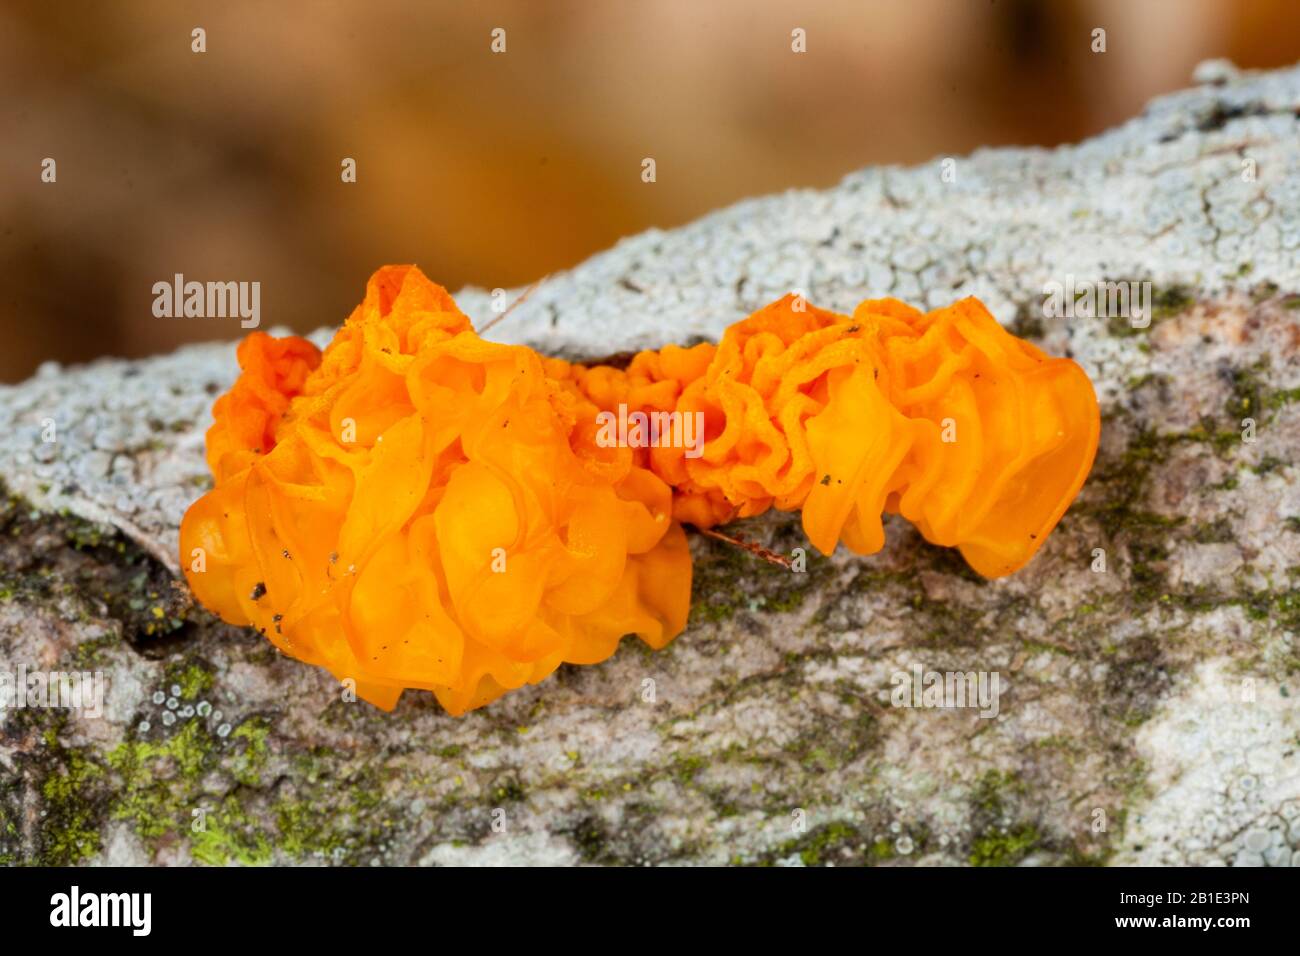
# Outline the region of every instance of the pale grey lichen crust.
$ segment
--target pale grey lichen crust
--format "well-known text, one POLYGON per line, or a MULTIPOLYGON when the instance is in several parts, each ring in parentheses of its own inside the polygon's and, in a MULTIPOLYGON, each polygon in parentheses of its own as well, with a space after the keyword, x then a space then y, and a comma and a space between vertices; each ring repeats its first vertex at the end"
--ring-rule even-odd
MULTIPOLYGON (((971 293, 1050 352, 1073 354, 1095 381, 1106 421, 1094 476, 1041 554, 1020 574, 989 585, 897 521, 881 556, 810 556, 807 575, 791 575, 697 538, 693 623, 667 651, 651 654, 630 641, 604 666, 569 670, 459 721, 411 694, 391 716, 345 700, 327 675, 282 657, 259 637, 217 624, 160 585, 140 551, 174 571, 178 519, 208 484, 202 443, 212 401, 235 377, 233 345, 197 346, 151 360, 44 369, 23 385, 0 389, 0 477, 15 496, 4 517, 12 542, 0 571, 0 668, 90 666, 110 675, 109 707, 99 721, 34 711, 0 715, 0 862, 324 862, 1169 863, 1288 864, 1300 853, 1300 485, 1300 69, 1239 76, 1221 65, 1198 73, 1206 84, 1156 101, 1142 117, 1085 144, 1053 150, 988 150, 956 161, 953 183, 939 165, 863 170, 827 192, 798 191, 745 202, 677 230, 639 235, 540 286, 491 334, 559 354, 591 356, 707 336, 792 288, 833 309, 887 294, 932 307, 971 293), (1036 310, 1045 282, 1150 278, 1158 312, 1147 330, 1101 319, 1045 320, 1036 310), (928 670, 998 671, 1004 688, 999 717, 890 707, 891 676, 918 663, 928 670), (106 552, 85 520, 112 527, 132 543, 106 552), (52 571, 24 564, 23 547, 57 564, 52 571), (1241 440, 1244 418, 1255 420, 1255 441, 1241 440)), ((784 552, 804 543, 796 521, 772 515, 750 531, 784 552)), ((480 324, 492 315, 488 293, 466 289, 457 299, 480 324)))

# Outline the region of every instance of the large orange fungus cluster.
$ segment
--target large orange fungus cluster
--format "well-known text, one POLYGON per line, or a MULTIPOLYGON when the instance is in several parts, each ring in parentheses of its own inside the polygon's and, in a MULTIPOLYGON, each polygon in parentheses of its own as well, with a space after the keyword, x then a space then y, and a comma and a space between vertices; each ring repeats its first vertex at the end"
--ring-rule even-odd
POLYGON ((240 378, 216 403, 206 446, 215 486, 189 509, 181 525, 181 559, 198 600, 230 622, 255 626, 286 653, 353 683, 358 695, 388 710, 406 688, 428 689, 454 715, 485 704, 512 688, 540 681, 562 664, 604 661, 628 633, 660 649, 686 626, 692 565, 682 524, 706 528, 769 509, 800 510, 810 542, 826 554, 840 542, 865 555, 883 547, 882 512, 900 513, 936 544, 955 547, 986 578, 1010 574, 1030 559, 1078 492, 1092 464, 1100 418, 1091 384, 1076 363, 1051 357, 1005 331, 973 297, 925 314, 891 299, 862 302, 851 317, 821 310, 788 295, 729 328, 719 344, 641 352, 624 368, 572 364, 480 338, 443 288, 406 266, 383 268, 370 279, 365 299, 322 353, 306 340, 253 333, 239 347, 240 378), (661 426, 650 442, 637 422, 661 426))

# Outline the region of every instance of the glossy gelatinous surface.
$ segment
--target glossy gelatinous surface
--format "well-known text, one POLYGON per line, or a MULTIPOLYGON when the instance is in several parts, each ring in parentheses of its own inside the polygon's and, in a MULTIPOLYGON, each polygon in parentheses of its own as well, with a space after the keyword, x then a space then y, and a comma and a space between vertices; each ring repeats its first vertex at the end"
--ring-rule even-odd
POLYGON ((322 355, 306 340, 253 334, 240 345, 241 377, 217 403, 207 445, 216 486, 188 510, 181 527, 182 560, 195 596, 229 622, 254 625, 283 651, 355 683, 358 696, 390 709, 405 688, 428 688, 452 714, 483 705, 511 688, 543 679, 562 662, 593 663, 609 657, 624 634, 635 633, 660 648, 685 627, 692 569, 682 528, 671 520, 670 487, 635 463, 628 449, 598 447, 592 439, 593 406, 545 374, 542 359, 529 349, 480 340, 445 291, 412 268, 389 267, 372 277, 364 300, 322 355))
POLYGON ((692 567, 681 523, 707 527, 775 508, 800 511, 810 542, 827 554, 841 541, 861 554, 884 546, 883 512, 900 513, 936 544, 955 547, 987 578, 1011 573, 1030 559, 1080 490, 1099 441, 1099 414, 1091 384, 1074 361, 1052 358, 1007 332, 973 298, 924 314, 896 300, 863 301, 850 318, 787 296, 728 328, 719 344, 641 352, 624 368, 576 365, 481 339, 447 293, 412 267, 386 267, 372 277, 364 300, 323 353, 304 340, 253 334, 239 346, 240 378, 216 404, 207 448, 216 486, 188 510, 181 527, 182 560, 196 597, 229 622, 254 625, 285 652, 354 682, 359 696, 390 709, 404 688, 428 688, 452 714, 484 705, 507 690, 544 679, 562 662, 589 664, 606 659, 629 632, 660 648, 685 628, 692 567), (598 419, 617 410, 699 422, 702 442, 610 443, 598 419))
POLYGON ((850 317, 816 308, 789 295, 728 328, 719 344, 639 353, 625 371, 601 368, 578 372, 579 387, 602 409, 624 404, 645 412, 700 413, 706 426, 703 454, 692 460, 680 446, 641 451, 642 461, 675 489, 674 516, 702 528, 776 508, 800 511, 810 542, 827 554, 841 541, 858 553, 874 553, 884 545, 882 512, 902 513, 933 543, 959 548, 973 568, 988 578, 1010 574, 1031 558, 1080 489, 1092 463, 1099 436, 1099 412, 1091 383, 1074 361, 1050 357, 1004 330, 979 302, 971 297, 925 315, 897 300, 865 300, 850 317))

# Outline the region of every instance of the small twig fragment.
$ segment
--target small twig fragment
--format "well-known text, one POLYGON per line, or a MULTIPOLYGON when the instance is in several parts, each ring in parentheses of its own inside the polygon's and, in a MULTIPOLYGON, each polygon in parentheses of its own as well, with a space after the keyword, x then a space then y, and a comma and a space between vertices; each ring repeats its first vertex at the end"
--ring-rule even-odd
POLYGON ((549 273, 535 281, 499 315, 490 320, 477 330, 480 335, 506 318, 514 309, 525 301, 549 276, 549 273))
POLYGON ((788 570, 792 570, 792 562, 788 557, 772 551, 756 543, 740 537, 734 537, 712 529, 699 528, 692 526, 695 531, 705 536, 741 549, 770 563, 788 570))

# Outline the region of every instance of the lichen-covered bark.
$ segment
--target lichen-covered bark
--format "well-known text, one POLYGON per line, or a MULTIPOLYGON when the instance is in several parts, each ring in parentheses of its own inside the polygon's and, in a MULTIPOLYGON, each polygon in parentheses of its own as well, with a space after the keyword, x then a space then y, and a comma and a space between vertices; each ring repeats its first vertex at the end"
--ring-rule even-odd
MULTIPOLYGON (((570 669, 462 719, 447 718, 427 696, 409 695, 392 715, 349 700, 327 675, 283 657, 258 636, 214 621, 174 582, 176 523, 206 481, 201 448, 210 402, 235 374, 229 346, 198 347, 154 360, 48 371, 0 394, 0 476, 9 488, 0 521, 0 669, 101 670, 111 683, 101 719, 38 708, 0 712, 0 862, 514 862, 975 863, 1289 863, 1300 848, 1300 488, 1295 480, 1300 441, 1300 69, 1206 85, 1159 101, 1141 118, 1092 142, 1055 151, 992 151, 957 161, 955 184, 934 168, 862 171, 827 193, 795 193, 744 203, 677 232, 644 234, 543 285, 493 333, 555 351, 592 354, 707 335, 794 285, 833 308, 884 293, 935 304, 972 291, 1051 352, 1073 354, 1095 380, 1106 420, 1094 476, 1039 556, 1015 577, 990 584, 895 520, 885 552, 869 558, 809 555, 805 574, 788 572, 697 537, 692 625, 665 652, 650 652, 631 640, 606 665, 570 669), (1153 280, 1157 315, 1147 330, 1103 318, 1043 319, 1042 284, 1076 278, 1153 280), (969 710, 891 707, 892 675, 912 670, 997 672, 1003 687, 996 719, 969 710), (1256 159, 1255 180, 1243 179, 1242 158, 1256 159)), ((785 553, 806 545, 796 519, 776 514, 747 524, 744 532, 785 553)), ((479 320, 491 315, 482 293, 460 296, 479 320)))

